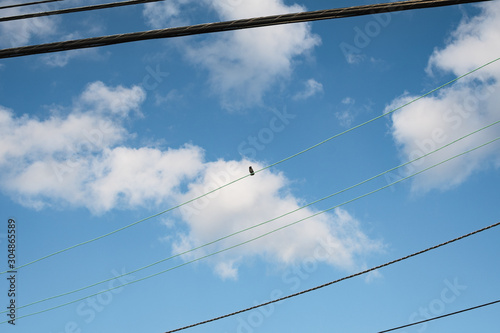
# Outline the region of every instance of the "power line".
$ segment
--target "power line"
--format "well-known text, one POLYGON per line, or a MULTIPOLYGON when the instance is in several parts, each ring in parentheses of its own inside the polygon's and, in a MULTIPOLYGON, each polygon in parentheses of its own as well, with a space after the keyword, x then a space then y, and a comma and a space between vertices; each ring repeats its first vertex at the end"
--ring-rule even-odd
POLYGON ((153 39, 178 37, 218 32, 294 23, 351 17, 381 13, 428 8, 487 1, 492 0, 410 0, 404 1, 324 10, 269 16, 188 26, 155 30, 97 37, 44 44, 5 49, 0 51, 0 58, 17 57, 38 54, 104 46, 123 43, 153 39))
POLYGON ((443 315, 431 318, 413 323, 397 327, 382 331, 378 332, 379 333, 383 333, 392 331, 423 323, 450 316, 469 311, 483 307, 492 305, 498 303, 500 303, 500 299, 495 301, 491 302, 472 307, 458 311, 443 315))
MULTIPOLYGON (((18 15, 6 17, 1 17, 0 22, 4 22, 31 18, 47 16, 58 15, 72 13, 87 11, 126 6, 147 3, 163 1, 165 0, 129 0, 126 1, 110 3, 95 5, 80 7, 70 8, 44 12, 32 13, 18 15)), ((60 1, 62 0, 55 0, 60 1)))
POLYGON ((165 332, 166 333, 171 333, 176 332, 222 319, 239 314, 265 306, 291 298, 305 294, 343 281, 349 279, 383 268, 396 263, 438 248, 473 235, 500 225, 500 221, 489 226, 451 240, 414 253, 409 255, 375 267, 332 281, 321 285, 292 294, 273 300, 263 303, 244 309, 238 311, 214 318, 165 332))
MULTIPOLYGON (((328 142, 334 139, 393 113, 429 95, 475 72, 500 60, 500 58, 497 58, 462 75, 406 103, 394 109, 337 134, 330 137, 312 146, 279 161, 269 165, 254 172, 257 173, 270 168, 299 156, 328 142)), ((134 222, 130 224, 89 240, 82 242, 39 258, 25 264, 21 265, 16 268, 18 270, 51 257, 73 249, 93 242, 127 229, 133 226, 148 220, 159 216, 188 204, 211 194, 244 179, 249 176, 248 174, 239 178, 229 182, 217 188, 182 203, 150 216, 134 222)), ((7 273, 9 271, 2 271, 0 275, 7 273)))
MULTIPOLYGON (((244 245, 267 236, 276 232, 332 210, 339 207, 373 194, 424 172, 454 159, 481 148, 496 141, 500 140, 500 137, 488 142, 454 156, 399 180, 340 204, 275 229, 248 240, 226 248, 206 255, 173 267, 127 283, 111 288, 68 302, 46 309, 40 311, 17 317, 18 319, 46 312, 72 304, 103 293, 135 283, 146 280, 192 263, 230 250, 244 245)), ((414 254, 394 261, 353 275, 315 288, 262 304, 227 315, 196 324, 180 329, 175 330, 170 332, 181 330, 213 321, 217 320, 250 310, 302 294, 358 275, 364 274, 377 269, 406 259, 416 255, 414 254)), ((469 236, 474 234, 500 225, 500 221, 490 226, 450 241, 448 242, 417 253, 420 254, 441 246, 469 236)), ((8 321, 0 322, 0 324, 8 323, 8 321)))
MULTIPOLYGON (((118 3, 106 4, 94 6, 81 7, 77 8, 72 8, 64 10, 49 12, 42 13, 26 14, 29 15, 34 15, 30 17, 44 16, 51 15, 61 14, 73 12, 82 11, 86 8, 93 7, 100 7, 102 8, 85 9, 90 10, 115 7, 130 5, 142 3, 162 1, 164 0, 133 0, 131 1, 127 1, 118 3)), ((428 321, 434 320, 445 317, 468 311, 482 307, 494 304, 500 302, 500 300, 484 304, 474 307, 441 316, 432 318, 415 323, 379 332, 379 333, 386 332, 402 328, 409 326, 416 325, 428 321)), ((425 252, 430 250, 447 244, 468 236, 481 231, 497 226, 500 223, 497 223, 465 236, 460 237, 451 241, 439 245, 409 256, 405 258, 396 260, 390 263, 379 266, 373 269, 378 269, 384 267, 388 265, 411 257, 425 252)), ((252 308, 252 309, 258 307, 263 306, 289 298, 296 296, 300 294, 321 288, 327 285, 335 283, 333 282, 322 286, 316 287, 306 291, 292 295, 287 296, 282 298, 278 300, 272 301, 252 308)), ((53 2, 60 1, 64 0, 48 0, 46 1, 42 1, 24 4, 7 6, 3 7, 0 7, 0 9, 35 4, 53 2)), ((299 20, 291 22, 279 23, 275 23, 264 25, 258 25, 263 26, 281 24, 310 21, 314 20, 318 20, 331 19, 329 18, 317 18, 315 19, 311 19, 300 21, 299 20)), ((444 4, 439 4, 441 5, 436 5, 425 7, 407 8, 403 9, 389 10, 384 11, 389 12, 399 10, 405 10, 422 8, 426 8, 442 6, 448 6, 444 4)), ((453 2, 462 3, 466 3, 486 1, 491 1, 489 0, 468 0, 462 1, 458 0, 453 2)), ((167 333, 172 332, 179 331, 191 327, 203 324, 202 322, 191 326, 167 332, 167 333)), ((226 31, 240 29, 247 29, 245 28, 229 28, 231 29, 219 30, 222 31, 226 31)), ((104 45, 108 45, 120 43, 125 43, 129 41, 122 41, 120 42, 115 42, 108 44, 101 44, 104 45)), ((5 21, 9 21, 11 17, 5 18, 0 18, 0 22, 5 21)), ((100 44, 95 46, 91 46, 77 47, 79 48, 92 47, 101 46, 100 44)), ((167 37, 152 37, 144 39, 163 38, 169 38, 167 37)), ((435 0, 434 2, 446 2, 446 0, 435 0)), ((21 15, 14 19, 23 19, 29 17, 20 17, 21 15)), ((352 277, 365 273, 361 272, 351 276, 352 277)), ((347 277, 336 281, 339 282, 346 279, 351 277, 347 277)), ((250 309, 244 310, 237 312, 239 313, 250 310, 250 309)), ((52 52, 58 52, 56 51, 47 51, 41 53, 52 52)), ((498 121, 488 126, 488 127, 498 123, 498 121)), ((397 168, 412 162, 409 162, 397 167, 397 168)), ((201 33, 208 33, 213 31, 203 32, 201 33)), ((319 201, 328 198, 328 197, 318 200, 319 201)), ((218 320, 216 319, 218 318, 210 320, 211 321, 218 320)), ((0 55, 0 58, 6 58, 4 57, 0 55)), ((427 156, 428 154, 421 157, 420 158, 427 156)), ((260 172, 266 168, 259 170, 260 172)), ((359 16, 357 15, 349 15, 352 16, 359 16)), ((219 317, 220 320, 224 317, 219 317)), ((239 179, 246 178, 247 177, 243 177, 239 179)), ((365 14, 358 14, 361 15, 367 15, 365 14)), ((410 0, 405 2, 411 2, 410 0)), ((163 30, 169 30, 168 28, 163 30)), ((312 203, 306 206, 314 204, 312 203)), ((349 17, 347 16, 341 16, 344 17, 349 17)), ((336 17, 330 17, 333 18, 338 18, 336 17)), ((447 5, 452 5, 451 3, 447 5)), ((254 25, 250 27, 255 27, 254 25)), ((107 37, 112 37, 111 35, 107 37)), ((142 40, 141 38, 137 40, 142 40)), ((49 45, 48 43, 44 45, 49 45)), ((37 54, 36 52, 32 54, 37 54)), ((391 113, 395 111, 394 109, 391 113)), ((381 116, 385 116, 385 114, 381 116)), ((439 148, 441 149, 445 147, 439 148)), ((288 215, 289 213, 285 214, 288 215)), ((425 1, 420 1, 423 2, 425 1)), ((365 7, 367 6, 362 6, 365 7)), ((376 12, 379 13, 381 12, 376 12)), ((225 22, 220 22, 223 23, 225 22)), ((188 28, 190 27, 185 27, 188 28)), ((115 35, 118 36, 120 35, 115 35)), ((174 37, 176 36, 171 36, 174 37)), ((57 43, 52 43, 55 44, 57 43)), ((300 154, 303 152, 299 153, 300 154)), ((271 166, 267 167, 268 168, 271 166)), ((374 176, 377 177, 379 176, 374 176)), ((127 273, 130 274, 132 273, 127 273)))
POLYGON ((16 4, 4 6, 1 6, 0 9, 5 9, 19 7, 34 5, 47 3, 65 1, 63 0, 43 0, 45 1, 40 1, 25 3, 16 4))
MULTIPOLYGON (((25 308, 37 304, 50 300, 69 295, 98 285, 118 278, 138 272, 164 262, 192 252, 226 239, 247 231, 269 223, 320 202, 345 192, 384 175, 395 170, 415 162, 444 149, 456 143, 477 133, 500 123, 500 120, 499 120, 470 133, 447 144, 426 154, 398 166, 394 167, 347 188, 314 201, 298 208, 274 218, 252 226, 238 231, 212 241, 207 243, 155 262, 129 272, 118 276, 101 281, 67 292, 36 301, 22 306, 17 306, 17 309, 25 308)), ((3 310, 0 314, 8 312, 3 310)))

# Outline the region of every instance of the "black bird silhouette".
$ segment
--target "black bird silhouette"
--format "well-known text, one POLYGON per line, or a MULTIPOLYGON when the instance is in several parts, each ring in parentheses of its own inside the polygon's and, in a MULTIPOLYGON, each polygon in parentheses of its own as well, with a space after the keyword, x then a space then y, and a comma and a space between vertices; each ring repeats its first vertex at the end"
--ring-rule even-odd
POLYGON ((255 173, 251 165, 249 168, 250 175, 253 176, 255 175, 255 173))

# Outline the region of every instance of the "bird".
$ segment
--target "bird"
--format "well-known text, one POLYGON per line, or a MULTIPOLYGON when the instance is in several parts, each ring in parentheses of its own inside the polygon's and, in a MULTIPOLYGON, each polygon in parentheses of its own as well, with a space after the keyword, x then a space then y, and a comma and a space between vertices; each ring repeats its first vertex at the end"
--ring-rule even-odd
POLYGON ((255 175, 255 173, 251 165, 249 168, 250 175, 253 176, 255 175))

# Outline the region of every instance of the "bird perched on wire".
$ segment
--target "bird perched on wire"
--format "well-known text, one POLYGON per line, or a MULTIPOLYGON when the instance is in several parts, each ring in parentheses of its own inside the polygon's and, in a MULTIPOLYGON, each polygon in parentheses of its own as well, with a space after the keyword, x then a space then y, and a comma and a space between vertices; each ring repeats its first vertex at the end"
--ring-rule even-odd
POLYGON ((253 176, 255 175, 255 173, 251 165, 249 168, 250 175, 253 176))

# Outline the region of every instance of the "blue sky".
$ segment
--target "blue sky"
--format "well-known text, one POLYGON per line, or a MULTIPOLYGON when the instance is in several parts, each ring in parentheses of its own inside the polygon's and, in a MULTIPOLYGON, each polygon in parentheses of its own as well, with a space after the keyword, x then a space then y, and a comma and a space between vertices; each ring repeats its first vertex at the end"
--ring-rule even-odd
MULTIPOLYGON (((175 39, 146 41, 100 48, 0 60, 0 209, 3 222, 0 237, 3 256, 1 270, 5 271, 7 219, 14 218, 18 224, 17 264, 23 264, 100 236, 169 209, 248 174, 248 168, 261 169, 411 101, 453 79, 497 59, 500 54, 500 2, 477 5, 467 5, 239 31, 175 39)), ((500 64, 495 62, 391 114, 342 135, 304 153, 241 180, 207 196, 103 238, 18 269, 18 307, 106 280, 110 281, 81 291, 17 310, 19 317, 77 300, 66 306, 17 320, 16 326, 2 324, 2 332, 163 332, 234 311, 322 284, 381 264, 498 222, 500 144, 493 143, 346 205, 341 204, 493 140, 500 135, 500 125, 493 125, 464 139, 460 138, 500 120, 500 64), (251 227, 290 212, 460 139, 456 143, 374 180, 256 228, 251 227), (129 285, 122 285, 242 243, 304 218, 308 219, 244 245, 129 285), (126 276, 116 277, 247 228, 252 229, 126 276), (310 218, 313 214, 336 206, 340 207, 310 218), (119 288, 86 298, 111 287, 119 288)), ((498 230, 494 229, 377 271, 308 294, 189 330, 193 332, 376 332, 498 299, 498 230)), ((4 48, 78 38, 265 15, 375 3, 371 1, 322 1, 294 2, 282 0, 173 0, 151 4, 0 24, 0 46, 4 48)), ((493 331, 499 328, 498 304, 487 308, 401 330, 405 332, 450 332, 493 331)), ((3 16, 99 2, 69 0, 49 5, 4 10, 3 16)), ((7 306, 7 282, 0 282, 2 307, 7 306)))

